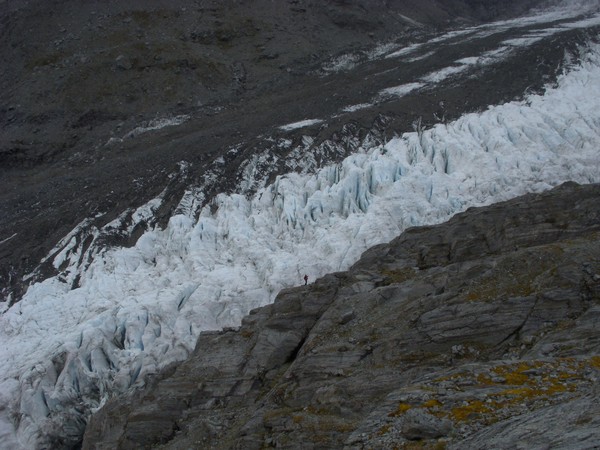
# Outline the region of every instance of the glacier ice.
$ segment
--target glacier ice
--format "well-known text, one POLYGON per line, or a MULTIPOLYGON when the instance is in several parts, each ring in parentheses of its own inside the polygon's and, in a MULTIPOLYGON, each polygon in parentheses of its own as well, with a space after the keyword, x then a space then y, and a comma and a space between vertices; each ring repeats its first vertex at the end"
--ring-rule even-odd
MULTIPOLYGON (((51 434, 75 436, 82 431, 86 416, 113 394, 143 384, 146 376, 186 357, 193 349, 200 331, 237 325, 249 310, 272 301, 281 288, 301 284, 305 272, 312 280, 328 272, 346 269, 370 246, 390 240, 408 227, 439 222, 468 207, 507 199, 529 191, 542 191, 569 179, 582 183, 600 182, 600 46, 592 44, 586 57, 543 95, 531 95, 523 101, 491 107, 482 113, 465 115, 453 122, 392 139, 384 145, 362 147, 338 164, 325 167, 312 174, 287 173, 250 196, 218 194, 211 207, 200 209, 198 217, 190 212, 199 191, 191 188, 166 227, 149 229, 132 248, 114 248, 95 254, 74 290, 71 281, 55 277, 32 285, 23 299, 1 315, 0 325, 0 437, 8 448, 36 448, 51 434)), ((71 233, 63 243, 78 260, 77 246, 71 233)), ((156 201, 132 213, 141 219, 151 213, 156 201)), ((70 262, 68 251, 56 254, 53 264, 63 265, 70 262)))

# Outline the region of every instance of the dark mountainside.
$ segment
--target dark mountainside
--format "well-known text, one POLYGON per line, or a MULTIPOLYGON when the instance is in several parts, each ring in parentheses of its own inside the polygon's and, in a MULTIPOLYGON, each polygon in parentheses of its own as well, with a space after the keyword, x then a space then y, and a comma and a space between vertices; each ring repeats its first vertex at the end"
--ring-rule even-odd
MULTIPOLYGON (((186 187, 201 184, 208 204, 215 193, 237 189, 245 161, 269 143, 257 136, 278 137, 277 125, 334 113, 344 106, 369 101, 378 90, 447 65, 468 51, 465 43, 408 65, 383 59, 350 72, 322 70, 332 59, 388 42, 419 43, 438 31, 522 13, 541 2, 536 0, 490 1, 458 0, 335 1, 281 0, 232 1, 173 1, 7 0, 0 2, 0 86, 0 184, 0 301, 17 302, 29 283, 57 273, 48 262, 53 247, 79 224, 83 225, 77 239, 81 248, 129 245, 147 228, 167 221, 186 187), (164 202, 151 220, 136 226, 133 231, 95 238, 92 233, 131 208, 137 208, 165 189, 164 202), (234 145, 241 149, 235 158, 228 159, 224 168, 215 168, 215 161, 234 145), (142 133, 168 119, 184 122, 179 125, 142 133), (217 181, 203 183, 208 169, 218 174, 217 181)), ((354 148, 346 142, 370 132, 376 140, 409 130, 417 118, 426 126, 537 90, 556 76, 563 62, 565 47, 574 49, 587 38, 576 31, 562 34, 570 43, 529 47, 499 68, 481 74, 480 80, 466 79, 433 87, 422 93, 347 114, 331 121, 327 129, 311 129, 315 147, 329 140, 346 149, 324 158, 321 164, 341 159, 354 148)), ((276 166, 263 168, 260 177, 294 169, 283 157, 276 166)), ((468 44, 482 48, 493 46, 502 35, 468 44)), ((301 140, 301 133, 287 133, 286 138, 301 140)))
POLYGON ((568 183, 543 194, 528 195, 484 208, 472 208, 441 225, 409 229, 395 240, 368 250, 349 271, 325 276, 311 285, 281 291, 274 304, 250 312, 239 329, 202 333, 193 356, 171 372, 159 375, 147 388, 111 401, 92 417, 85 434, 83 449, 146 448, 184 449, 339 448, 444 448, 467 449, 554 448, 572 449, 595 448, 600 439, 600 405, 598 401, 600 301, 600 186, 568 183))

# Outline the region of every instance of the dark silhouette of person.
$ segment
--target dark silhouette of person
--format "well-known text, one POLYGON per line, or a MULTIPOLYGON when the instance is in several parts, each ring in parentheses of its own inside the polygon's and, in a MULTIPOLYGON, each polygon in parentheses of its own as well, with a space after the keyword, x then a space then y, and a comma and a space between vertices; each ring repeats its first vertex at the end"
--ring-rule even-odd
POLYGON ((303 278, 304 278, 305 285, 307 285, 308 279, 308 275, 305 274, 303 278))

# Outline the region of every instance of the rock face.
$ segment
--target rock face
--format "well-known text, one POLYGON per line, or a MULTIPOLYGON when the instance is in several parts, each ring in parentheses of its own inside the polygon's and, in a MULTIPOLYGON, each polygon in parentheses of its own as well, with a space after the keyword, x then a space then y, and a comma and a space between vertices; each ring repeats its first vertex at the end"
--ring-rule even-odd
POLYGON ((488 207, 468 210, 442 225, 411 229, 389 243, 372 248, 347 272, 328 275, 309 285, 282 291, 274 304, 253 311, 238 329, 201 334, 193 357, 148 383, 147 388, 109 402, 91 418, 83 443, 84 449, 160 448, 403 448, 415 443, 452 448, 592 448, 600 439, 597 380, 600 375, 600 185, 581 186, 570 183, 543 194, 530 195, 488 207))

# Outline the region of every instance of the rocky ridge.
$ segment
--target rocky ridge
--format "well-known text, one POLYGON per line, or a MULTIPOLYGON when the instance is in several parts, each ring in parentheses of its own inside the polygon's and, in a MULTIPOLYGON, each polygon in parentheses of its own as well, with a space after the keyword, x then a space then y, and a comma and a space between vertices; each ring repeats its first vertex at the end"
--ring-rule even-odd
POLYGON ((555 448, 592 448, 600 439, 597 380, 600 375, 598 324, 600 311, 600 185, 566 184, 544 194, 533 194, 483 208, 472 208, 441 225, 409 229, 395 240, 368 250, 349 271, 325 276, 309 286, 282 290, 274 304, 252 311, 239 328, 201 334, 192 358, 149 381, 146 388, 109 401, 89 422, 82 447, 88 449, 129 448, 403 448, 532 448, 551 445, 555 448))

